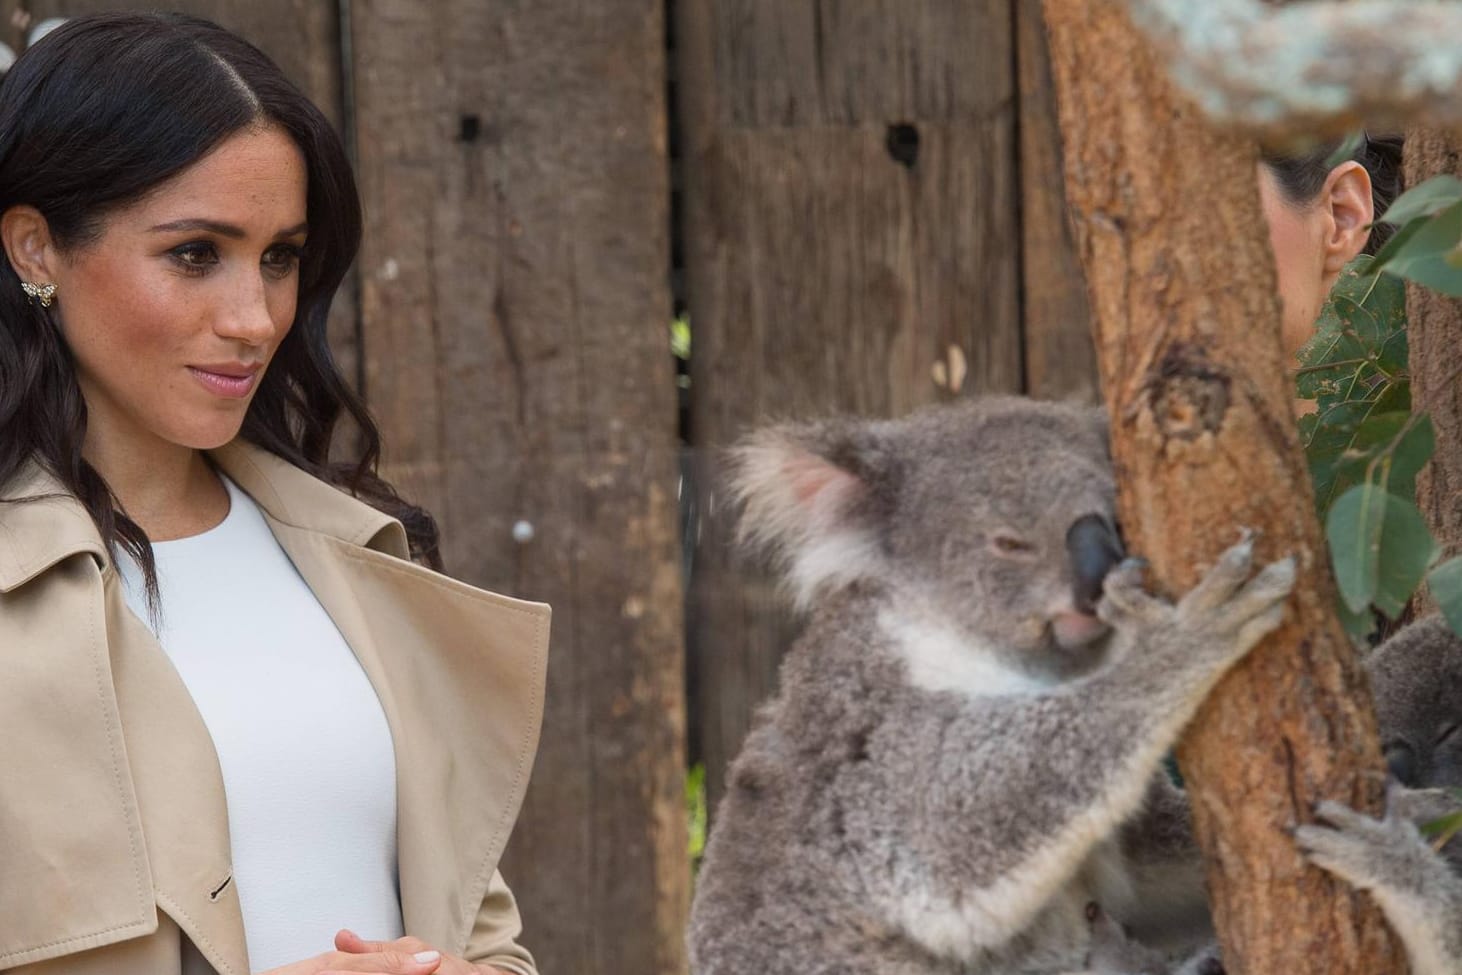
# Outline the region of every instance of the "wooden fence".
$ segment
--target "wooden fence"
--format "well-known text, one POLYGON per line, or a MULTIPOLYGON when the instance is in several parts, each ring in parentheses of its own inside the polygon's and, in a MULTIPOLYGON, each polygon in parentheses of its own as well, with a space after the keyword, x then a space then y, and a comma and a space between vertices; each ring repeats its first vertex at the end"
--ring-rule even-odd
MULTIPOLYGON (((470 583, 550 602, 555 608, 545 733, 532 787, 504 865, 545 973, 668 975, 686 970, 682 934, 690 891, 682 781, 688 757, 705 762, 712 801, 795 628, 766 576, 730 556, 729 527, 713 474, 716 451, 757 421, 845 411, 885 415, 975 391, 1095 399, 1084 293, 1066 232, 1054 114, 1037 0, 298 0, 162 0, 236 29, 259 44, 338 122, 355 151, 367 222, 364 250, 331 324, 336 348, 383 427, 386 476, 439 517, 449 571, 470 583), (688 430, 680 430, 667 326, 677 305, 688 308, 694 334, 688 430), (697 513, 688 587, 682 575, 681 500, 697 513), (687 497, 679 497, 683 436, 691 446, 687 497)), ((0 0, 0 39, 19 47, 26 20, 157 4, 102 0, 0 0)))

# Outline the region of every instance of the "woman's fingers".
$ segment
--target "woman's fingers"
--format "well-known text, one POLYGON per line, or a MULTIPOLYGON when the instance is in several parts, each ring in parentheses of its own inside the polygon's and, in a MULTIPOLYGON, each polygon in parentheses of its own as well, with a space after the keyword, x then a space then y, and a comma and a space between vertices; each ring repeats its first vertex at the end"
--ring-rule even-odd
POLYGON ((436 952, 422 952, 421 955, 430 956, 430 960, 418 960, 417 955, 394 950, 363 953, 336 952, 318 975, 349 975, 353 973, 381 973, 385 975, 431 975, 439 970, 442 957, 436 952))
MULTIPOLYGON (((418 972, 436 972, 441 962, 441 954, 416 938, 406 937, 392 941, 367 941, 346 928, 336 933, 334 941, 337 952, 359 957, 378 956, 383 959, 391 959, 392 964, 410 964, 409 975, 414 975, 418 972)), ((395 972, 396 968, 363 968, 349 967, 348 971, 384 971, 395 972)))

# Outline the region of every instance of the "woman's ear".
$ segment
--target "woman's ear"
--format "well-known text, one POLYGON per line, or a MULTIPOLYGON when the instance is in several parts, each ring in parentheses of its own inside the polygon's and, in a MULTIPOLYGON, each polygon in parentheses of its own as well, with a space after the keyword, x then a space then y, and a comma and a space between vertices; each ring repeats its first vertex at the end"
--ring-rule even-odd
POLYGON ((1362 252, 1369 238, 1371 224, 1375 217, 1370 175, 1360 163, 1349 161, 1333 169, 1327 178, 1321 193, 1320 201, 1326 216, 1323 271, 1327 278, 1327 288, 1343 267, 1362 252))
POLYGON ((59 254, 51 236, 48 223, 40 211, 30 205, 18 205, 10 208, 0 215, 0 240, 3 244, 7 258, 21 280, 38 284, 55 284, 59 254))

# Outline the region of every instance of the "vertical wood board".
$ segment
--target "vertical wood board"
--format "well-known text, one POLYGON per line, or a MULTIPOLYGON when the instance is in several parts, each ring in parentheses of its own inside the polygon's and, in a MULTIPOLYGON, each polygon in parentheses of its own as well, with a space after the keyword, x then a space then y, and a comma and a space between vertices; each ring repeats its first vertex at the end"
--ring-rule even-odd
POLYGON ((1039 0, 1016 0, 1018 55, 1021 202, 1022 288, 1026 393, 1044 399, 1072 399, 1095 404, 1100 400, 1086 286, 1072 237, 1063 180, 1060 137, 1047 38, 1039 0))
POLYGON ((449 571, 469 582, 554 604, 546 725, 530 792, 503 866, 526 920, 525 940, 545 971, 673 973, 685 970, 682 933, 689 885, 683 805, 684 739, 674 380, 669 351, 668 214, 662 9, 655 0, 537 4, 368 0, 353 7, 358 143, 369 230, 361 264, 366 391, 386 435, 386 473, 438 515, 449 571))
POLYGON ((1008 0, 833 3, 828 0, 678 0, 676 22, 686 202, 687 285, 692 327, 692 435, 698 452, 697 507, 703 516, 687 613, 695 713, 712 805, 720 799, 725 766, 739 748, 754 708, 773 687, 780 657, 796 628, 767 576, 732 555, 730 514, 719 479, 719 451, 760 422, 841 412, 891 416, 960 392, 1021 390, 1013 20, 1008 0))

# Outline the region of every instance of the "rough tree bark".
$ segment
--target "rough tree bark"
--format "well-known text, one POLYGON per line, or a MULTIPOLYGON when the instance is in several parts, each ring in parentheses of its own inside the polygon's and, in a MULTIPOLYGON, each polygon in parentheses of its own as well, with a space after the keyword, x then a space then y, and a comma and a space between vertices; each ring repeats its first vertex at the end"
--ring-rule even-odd
POLYGON ((1045 0, 1063 132, 1068 190, 1094 312, 1096 342, 1121 491, 1120 510, 1130 546, 1150 559, 1154 584, 1172 593, 1188 589, 1243 525, 1259 530, 1263 558, 1297 555, 1301 581, 1285 624, 1222 683, 1193 724, 1179 751, 1208 868, 1211 898, 1230 973, 1283 975, 1404 972, 1404 956, 1370 902, 1304 865, 1288 833, 1324 797, 1378 811, 1383 801, 1383 776, 1367 687, 1334 612, 1335 596, 1291 409, 1292 394, 1283 364, 1274 273, 1256 195, 1254 147, 1240 137, 1220 134, 1174 95, 1164 71, 1119 4, 1086 0, 1045 0))
MULTIPOLYGON (((1408 332, 1414 409, 1429 413, 1436 431, 1437 447, 1433 459, 1418 478, 1418 504, 1444 549, 1444 558, 1462 554, 1462 365, 1454 351, 1462 347, 1462 301, 1411 283, 1407 291, 1408 332)), ((1405 183, 1410 187, 1441 173, 1462 174, 1462 132, 1450 135, 1440 131, 1417 129, 1407 134, 1405 153, 1405 183)))

